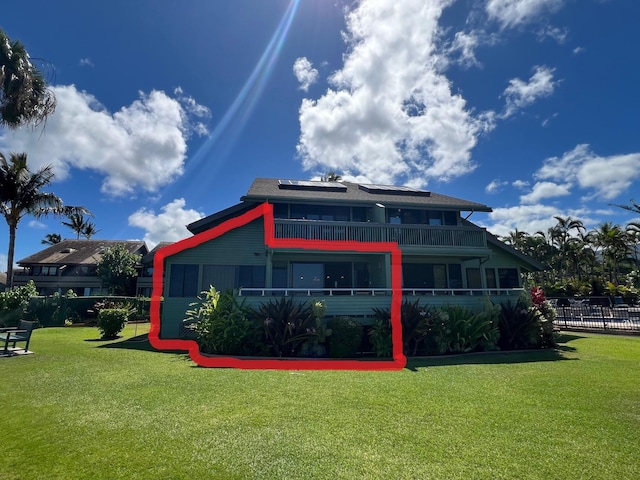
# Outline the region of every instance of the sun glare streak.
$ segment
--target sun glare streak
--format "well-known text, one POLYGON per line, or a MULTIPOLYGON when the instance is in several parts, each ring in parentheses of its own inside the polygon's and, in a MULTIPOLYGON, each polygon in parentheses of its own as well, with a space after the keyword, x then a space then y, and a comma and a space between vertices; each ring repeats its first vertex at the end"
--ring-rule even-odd
POLYGON ((234 145, 244 126, 248 120, 270 77, 291 25, 296 13, 300 0, 291 0, 278 26, 258 62, 246 82, 209 137, 200 147, 188 163, 188 170, 197 171, 200 164, 210 155, 214 148, 220 150, 216 157, 220 159, 225 157, 234 145), (218 140, 223 140, 222 145, 218 140))

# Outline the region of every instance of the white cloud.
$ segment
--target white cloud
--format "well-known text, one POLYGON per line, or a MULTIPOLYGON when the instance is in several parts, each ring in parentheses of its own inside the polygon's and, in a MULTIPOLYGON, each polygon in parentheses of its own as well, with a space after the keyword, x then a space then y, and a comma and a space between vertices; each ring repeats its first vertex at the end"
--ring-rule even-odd
POLYGON ((585 48, 581 47, 577 47, 573 49, 573 53, 577 55, 578 54, 583 53, 587 50, 585 48))
POLYGON ((536 172, 535 177, 539 179, 560 181, 577 183, 581 188, 592 189, 596 195, 607 200, 613 199, 628 190, 634 181, 640 179, 640 153, 616 155, 601 157, 590 151, 589 145, 582 144, 567 152, 561 157, 553 157, 545 160, 542 167, 536 172))
POLYGON ((508 185, 508 182, 499 180, 500 179, 493 179, 485 188, 485 192, 489 194, 493 194, 497 193, 502 190, 502 186, 508 185))
POLYGON ((108 112, 90 93, 78 91, 74 85, 53 87, 57 102, 56 112, 48 119, 43 131, 24 127, 14 132, 2 131, 0 137, 0 151, 28 151, 30 163, 35 169, 47 164, 53 165, 57 180, 64 180, 73 168, 97 171, 105 176, 101 190, 108 195, 119 196, 131 193, 139 188, 152 193, 182 174, 187 149, 186 140, 192 132, 204 132, 201 124, 190 121, 196 113, 202 118, 206 109, 183 95, 175 99, 160 91, 153 91, 148 94, 141 93, 138 100, 114 113, 108 112))
POLYGON ((81 58, 79 62, 80 67, 81 66, 85 66, 94 67, 94 65, 90 58, 81 58))
POLYGON ((479 135, 493 127, 492 115, 475 115, 469 110, 463 96, 452 94, 450 82, 439 70, 446 65, 438 53, 440 34, 438 23, 442 11, 451 1, 386 0, 382 1, 363 0, 347 17, 346 38, 349 48, 344 57, 344 66, 329 79, 333 87, 317 100, 304 99, 299 112, 301 132, 297 149, 305 169, 320 171, 332 170, 378 183, 411 183, 416 186, 426 184, 431 177, 446 180, 468 173, 474 169, 471 154, 479 135))
POLYGON ((449 54, 453 54, 458 53, 457 63, 468 69, 473 66, 481 66, 475 56, 475 50, 481 42, 479 35, 475 32, 465 32, 461 31, 456 33, 448 51, 449 54))
POLYGON ((300 89, 304 91, 308 91, 309 87, 317 81, 318 75, 318 70, 314 68, 311 62, 305 57, 300 57, 294 62, 293 69, 294 74, 300 84, 300 89))
POLYGON ((128 221, 130 226, 141 228, 145 230, 144 241, 152 248, 162 241, 174 242, 192 236, 185 226, 204 217, 204 214, 192 209, 185 209, 186 201, 182 198, 174 200, 161 208, 162 212, 156 215, 154 211, 143 208, 138 210, 129 216, 128 221))
POLYGON ((506 103, 505 110, 501 117, 506 118, 512 115, 521 109, 533 103, 540 98, 550 96, 558 82, 553 80, 554 69, 544 66, 536 66, 533 74, 527 82, 517 78, 510 80, 509 85, 505 90, 503 95, 506 99, 506 103))
POLYGON ((28 222, 28 226, 31 228, 39 229, 43 229, 46 228, 46 225, 38 220, 33 219, 28 222))
POLYGON ((486 11, 491 19, 497 20, 503 28, 515 27, 532 21, 537 19, 546 12, 556 12, 563 4, 565 0, 488 0, 486 7, 486 11))
POLYGON ((565 28, 553 27, 548 25, 538 31, 537 35, 539 40, 542 41, 547 38, 550 38, 555 41, 560 45, 564 44, 568 35, 568 30, 565 28))
POLYGON ((551 198, 570 195, 570 184, 558 184, 551 182, 537 182, 530 193, 520 197, 520 201, 525 204, 531 204, 536 203, 545 198, 551 198))
POLYGON ((528 187, 530 184, 530 182, 521 180, 514 180, 516 181, 512 182, 512 186, 519 189, 523 189, 528 188, 528 187))

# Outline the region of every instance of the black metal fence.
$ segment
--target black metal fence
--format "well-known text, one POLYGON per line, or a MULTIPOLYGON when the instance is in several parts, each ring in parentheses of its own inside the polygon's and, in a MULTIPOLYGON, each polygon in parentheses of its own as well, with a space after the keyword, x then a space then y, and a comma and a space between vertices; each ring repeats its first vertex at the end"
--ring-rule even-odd
POLYGON ((640 306, 633 306, 622 304, 607 300, 592 299, 578 300, 555 299, 554 304, 556 311, 556 327, 567 330, 585 330, 630 333, 640 334, 640 306))

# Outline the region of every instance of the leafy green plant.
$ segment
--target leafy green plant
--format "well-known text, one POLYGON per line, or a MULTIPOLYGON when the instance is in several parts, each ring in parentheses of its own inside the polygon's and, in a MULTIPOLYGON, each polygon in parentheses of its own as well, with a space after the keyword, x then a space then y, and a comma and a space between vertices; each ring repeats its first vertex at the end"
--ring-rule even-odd
POLYGON ((446 346, 446 351, 450 353, 461 353, 494 349, 498 340, 499 332, 496 320, 497 312, 492 308, 490 309, 486 308, 478 312, 473 312, 470 308, 457 305, 448 305, 441 308, 444 315, 444 321, 445 327, 443 333, 443 342, 446 346))
POLYGON ((539 311, 527 304, 521 297, 514 305, 510 301, 500 304, 500 312, 498 325, 500 334, 498 342, 498 347, 502 350, 528 349, 538 347, 541 328, 541 315, 539 311))
POLYGON ((207 291, 201 293, 200 302, 194 302, 190 306, 194 307, 186 312, 185 327, 195 332, 197 341, 202 352, 207 353, 225 355, 259 355, 265 353, 265 349, 261 341, 260 325, 251 318, 251 310, 242 303, 238 302, 232 291, 218 292, 213 286, 207 291))
POLYGON ((263 303, 252 312, 252 317, 263 326, 265 342, 272 354, 278 357, 288 357, 295 356, 299 353, 300 347, 305 341, 310 340, 317 336, 312 308, 306 303, 297 303, 290 297, 283 297, 278 300, 272 300, 267 303, 263 303))
POLYGON ((117 335, 122 331, 126 324, 129 313, 126 309, 119 309, 115 308, 113 309, 108 308, 100 310, 98 315, 97 324, 98 330, 100 331, 102 339, 112 339, 117 338, 117 335))
POLYGON ((388 309, 373 308, 375 318, 368 332, 369 338, 377 357, 387 357, 391 356, 393 347, 392 339, 391 322, 390 313, 388 309))
POLYGON ((328 342, 328 348, 329 356, 335 358, 347 358, 354 357, 357 353, 362 340, 362 334, 363 328, 360 323, 349 317, 337 317, 329 320, 328 326, 331 330, 331 335, 328 342))
POLYGON ((0 292, 0 327, 15 326, 25 313, 31 298, 37 295, 36 285, 32 280, 23 286, 17 287, 7 291, 0 292))

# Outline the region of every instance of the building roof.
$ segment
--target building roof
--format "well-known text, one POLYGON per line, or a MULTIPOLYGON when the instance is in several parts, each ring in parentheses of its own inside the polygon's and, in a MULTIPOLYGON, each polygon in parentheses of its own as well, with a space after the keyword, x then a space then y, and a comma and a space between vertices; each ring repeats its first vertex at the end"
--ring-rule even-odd
POLYGON ((492 212, 491 208, 485 205, 428 191, 399 186, 371 185, 346 182, 321 182, 290 180, 282 180, 267 178, 256 178, 251 186, 248 193, 240 200, 257 202, 266 201, 274 202, 285 201, 292 201, 332 203, 343 203, 367 205, 380 204, 387 206, 415 208, 434 208, 461 211, 473 211, 492 212))
POLYGON ((139 262, 143 265, 148 265, 153 263, 154 258, 157 251, 162 248, 172 244, 175 242, 170 242, 164 241, 159 243, 150 251, 141 258, 141 262, 139 262))
POLYGON ((101 258, 101 254, 104 249, 121 243, 130 253, 146 254, 148 250, 144 241, 95 240, 63 240, 62 242, 49 246, 41 251, 16 262, 21 266, 34 265, 38 264, 43 265, 73 265, 84 264, 93 265, 98 263, 101 258))
POLYGON ((257 202, 242 202, 215 213, 207 216, 188 225, 185 227, 194 235, 210 229, 227 219, 233 216, 238 216, 256 206, 257 202))

